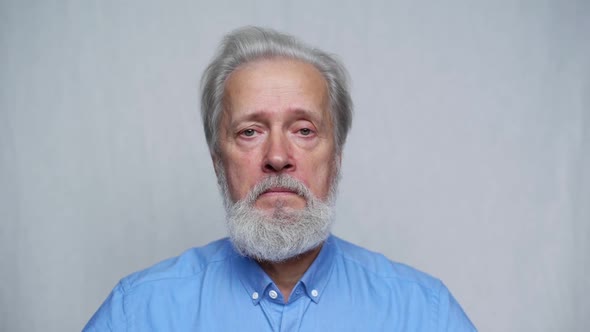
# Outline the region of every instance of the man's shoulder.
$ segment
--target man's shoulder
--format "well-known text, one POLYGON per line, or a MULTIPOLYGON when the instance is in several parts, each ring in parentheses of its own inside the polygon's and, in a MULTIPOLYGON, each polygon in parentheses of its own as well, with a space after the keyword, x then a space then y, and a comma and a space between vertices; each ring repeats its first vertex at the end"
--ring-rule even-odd
POLYGON ((443 283, 440 280, 426 273, 408 265, 391 260, 382 254, 362 247, 337 237, 333 235, 332 239, 338 248, 339 253, 346 264, 357 269, 361 269, 373 277, 385 282, 389 281, 399 283, 404 283, 411 284, 434 291, 439 290, 443 283))
POLYGON ((195 278, 205 272, 211 265, 223 263, 236 254, 228 238, 223 238, 201 247, 196 247, 188 249, 178 256, 166 259, 148 268, 135 272, 121 280, 121 284, 126 291, 139 287, 145 284, 195 278))

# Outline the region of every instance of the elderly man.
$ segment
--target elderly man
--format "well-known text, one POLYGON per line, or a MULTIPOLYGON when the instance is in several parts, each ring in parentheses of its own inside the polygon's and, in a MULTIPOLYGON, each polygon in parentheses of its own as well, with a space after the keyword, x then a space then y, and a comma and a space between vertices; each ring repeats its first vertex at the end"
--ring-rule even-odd
POLYGON ((229 239, 222 239, 200 248, 191 249, 181 255, 122 279, 86 326, 85 331, 470 331, 475 329, 459 305, 440 281, 407 266, 390 261, 383 256, 358 247, 330 234, 343 146, 351 124, 352 106, 343 66, 327 53, 309 47, 292 37, 266 29, 248 27, 233 32, 225 37, 219 52, 204 73, 202 81, 202 115, 206 136, 226 208, 229 239))

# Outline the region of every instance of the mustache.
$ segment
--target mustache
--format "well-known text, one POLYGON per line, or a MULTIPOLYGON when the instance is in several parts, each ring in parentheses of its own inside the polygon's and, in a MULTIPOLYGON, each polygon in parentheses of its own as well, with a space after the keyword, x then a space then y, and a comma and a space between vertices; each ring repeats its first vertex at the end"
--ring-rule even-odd
POLYGON ((313 195, 309 189, 303 184, 303 182, 287 174, 281 174, 279 175, 273 175, 266 177, 256 184, 250 191, 245 200, 249 204, 253 204, 258 198, 262 194, 274 188, 282 188, 293 192, 304 198, 308 201, 312 200, 313 195))

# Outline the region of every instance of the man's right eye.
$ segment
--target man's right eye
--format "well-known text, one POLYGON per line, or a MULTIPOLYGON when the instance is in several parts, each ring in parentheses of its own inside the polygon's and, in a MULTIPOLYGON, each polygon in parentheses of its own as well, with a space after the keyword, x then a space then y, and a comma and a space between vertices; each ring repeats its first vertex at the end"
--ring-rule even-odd
POLYGON ((247 129, 243 131, 242 134, 247 137, 251 137, 255 135, 256 131, 253 129, 247 129))

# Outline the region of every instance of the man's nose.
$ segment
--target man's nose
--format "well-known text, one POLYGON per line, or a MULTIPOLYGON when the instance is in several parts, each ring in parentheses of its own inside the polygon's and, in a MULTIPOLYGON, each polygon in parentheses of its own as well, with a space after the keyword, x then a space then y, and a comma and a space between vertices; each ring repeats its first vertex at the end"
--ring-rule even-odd
POLYGON ((272 173, 288 171, 292 171, 295 167, 294 162, 291 156, 291 149, 289 139, 282 133, 275 132, 270 134, 267 143, 266 153, 263 164, 263 172, 272 173))

